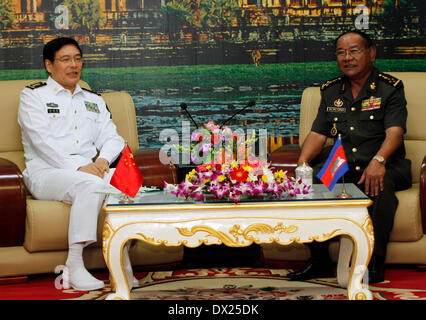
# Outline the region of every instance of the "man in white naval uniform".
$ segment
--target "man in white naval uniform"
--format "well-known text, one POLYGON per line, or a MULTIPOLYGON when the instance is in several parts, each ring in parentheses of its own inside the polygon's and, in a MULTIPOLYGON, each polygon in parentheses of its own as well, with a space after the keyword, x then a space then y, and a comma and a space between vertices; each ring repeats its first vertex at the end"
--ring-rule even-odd
POLYGON ((68 241, 69 250, 63 277, 65 289, 70 286, 77 290, 96 290, 104 287, 104 282, 93 277, 85 268, 82 255, 84 247, 96 241, 98 214, 105 196, 95 192, 108 186, 113 172, 108 166, 120 155, 125 146, 125 141, 118 133, 105 103, 100 95, 82 88, 78 84, 82 69, 82 52, 77 42, 70 38, 58 38, 47 43, 42 51, 45 67, 50 76, 46 82, 40 82, 27 87, 21 92, 18 119, 21 128, 26 164, 26 168, 23 173, 26 185, 35 198, 45 200, 56 200, 71 204, 68 241))

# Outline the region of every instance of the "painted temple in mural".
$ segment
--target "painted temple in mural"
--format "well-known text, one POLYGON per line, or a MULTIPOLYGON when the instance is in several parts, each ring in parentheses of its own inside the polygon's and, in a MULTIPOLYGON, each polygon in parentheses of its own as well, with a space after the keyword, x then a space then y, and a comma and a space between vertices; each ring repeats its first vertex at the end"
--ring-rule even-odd
MULTIPOLYGON (((262 13, 267 14, 272 11, 275 15, 279 14, 293 16, 308 16, 312 17, 353 15, 357 14, 356 8, 360 6, 369 6, 372 12, 380 11, 384 0, 289 0, 238 0, 238 5, 242 11, 256 12, 261 17, 262 13)), ((124 19, 145 18, 148 16, 139 14, 145 11, 152 11, 159 10, 167 4, 179 0, 100 0, 100 8, 106 18, 106 24, 100 28, 113 28, 116 21, 124 19)), ((30 0, 13 0, 13 9, 15 16, 15 24, 11 29, 44 29, 50 27, 49 17, 54 10, 54 6, 58 5, 62 1, 30 0)), ((268 23, 268 19, 263 19, 259 18, 255 23, 268 23)), ((199 5, 200 0, 192 0, 195 6, 199 5)))
MULTIPOLYGON (((188 64, 218 64, 251 63, 251 58, 245 53, 263 49, 262 63, 296 62, 305 59, 305 50, 312 50, 318 53, 315 57, 318 61, 330 60, 328 44, 341 32, 356 27, 355 22, 360 16, 369 17, 361 29, 369 29, 375 39, 382 42, 380 55, 386 59, 415 53, 417 58, 426 56, 426 47, 419 45, 419 39, 424 39, 424 4, 418 0, 411 0, 418 8, 410 11, 408 16, 397 16, 402 21, 390 21, 384 14, 391 0, 228 0, 223 2, 206 0, 99 0, 95 1, 79 0, 0 0, 10 5, 3 6, 0 15, 4 15, 7 6, 9 23, 0 20, 0 47, 10 50, 0 62, 12 63, 23 54, 22 50, 36 50, 58 35, 74 37, 81 45, 87 45, 85 51, 91 54, 95 63, 114 59, 121 63, 115 52, 122 52, 124 47, 128 56, 146 56, 149 65, 188 64), (75 7, 90 2, 91 12, 76 13, 75 7), (57 24, 65 16, 68 24, 57 24), (193 52, 210 52, 208 57, 193 52)), ((392 3, 397 8, 401 4, 396 0, 392 3)))

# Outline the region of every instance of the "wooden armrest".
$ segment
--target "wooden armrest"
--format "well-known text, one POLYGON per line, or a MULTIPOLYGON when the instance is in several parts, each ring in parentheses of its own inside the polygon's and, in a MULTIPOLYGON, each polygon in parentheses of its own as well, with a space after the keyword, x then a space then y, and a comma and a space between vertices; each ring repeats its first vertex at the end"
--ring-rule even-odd
POLYGON ((159 155, 160 149, 145 149, 143 150, 139 150, 137 154, 134 155, 135 159, 144 178, 143 186, 154 186, 158 187, 163 188, 165 182, 176 184, 178 183, 177 178, 176 167, 172 163, 168 164, 161 164, 159 155))
POLYGON ((420 178, 420 186, 419 190, 420 202, 421 213, 422 217, 422 221, 423 233, 426 233, 426 156, 425 156, 422 163, 421 167, 420 178))
POLYGON ((0 247, 19 246, 23 244, 25 231, 26 205, 26 190, 24 180, 20 169, 12 162, 6 159, 0 158, 0 240, 0 247))
POLYGON ((293 144, 291 145, 285 145, 277 149, 268 155, 268 162, 272 163, 271 164, 272 171, 277 171, 282 169, 283 171, 287 171, 287 175, 294 177, 298 159, 301 151, 299 145, 293 144))

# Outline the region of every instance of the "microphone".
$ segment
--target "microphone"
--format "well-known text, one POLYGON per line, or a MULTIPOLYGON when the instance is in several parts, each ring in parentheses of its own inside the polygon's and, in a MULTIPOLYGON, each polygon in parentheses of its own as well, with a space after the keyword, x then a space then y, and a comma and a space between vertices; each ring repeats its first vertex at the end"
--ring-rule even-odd
POLYGON ((235 117, 235 116, 243 111, 249 107, 251 107, 255 105, 257 103, 253 100, 251 100, 251 102, 250 100, 246 106, 235 113, 229 118, 220 125, 220 128, 226 123, 235 117))
POLYGON ((197 123, 196 123, 187 109, 187 104, 185 103, 181 103, 180 106, 181 109, 185 111, 185 112, 189 117, 192 121, 196 128, 198 129, 198 127, 197 123))

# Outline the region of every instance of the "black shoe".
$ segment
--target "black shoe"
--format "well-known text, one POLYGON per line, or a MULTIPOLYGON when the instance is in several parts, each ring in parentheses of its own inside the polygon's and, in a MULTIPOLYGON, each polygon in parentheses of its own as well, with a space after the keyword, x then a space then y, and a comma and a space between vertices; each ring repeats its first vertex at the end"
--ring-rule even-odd
POLYGON ((320 261, 310 260, 297 272, 292 272, 286 275, 290 281, 300 281, 309 280, 315 278, 334 277, 334 269, 333 265, 331 261, 324 262, 320 261))
POLYGON ((373 255, 370 262, 368 266, 368 279, 369 283, 376 283, 383 282, 385 278, 384 279, 385 267, 385 258, 380 256, 374 255, 373 255))

